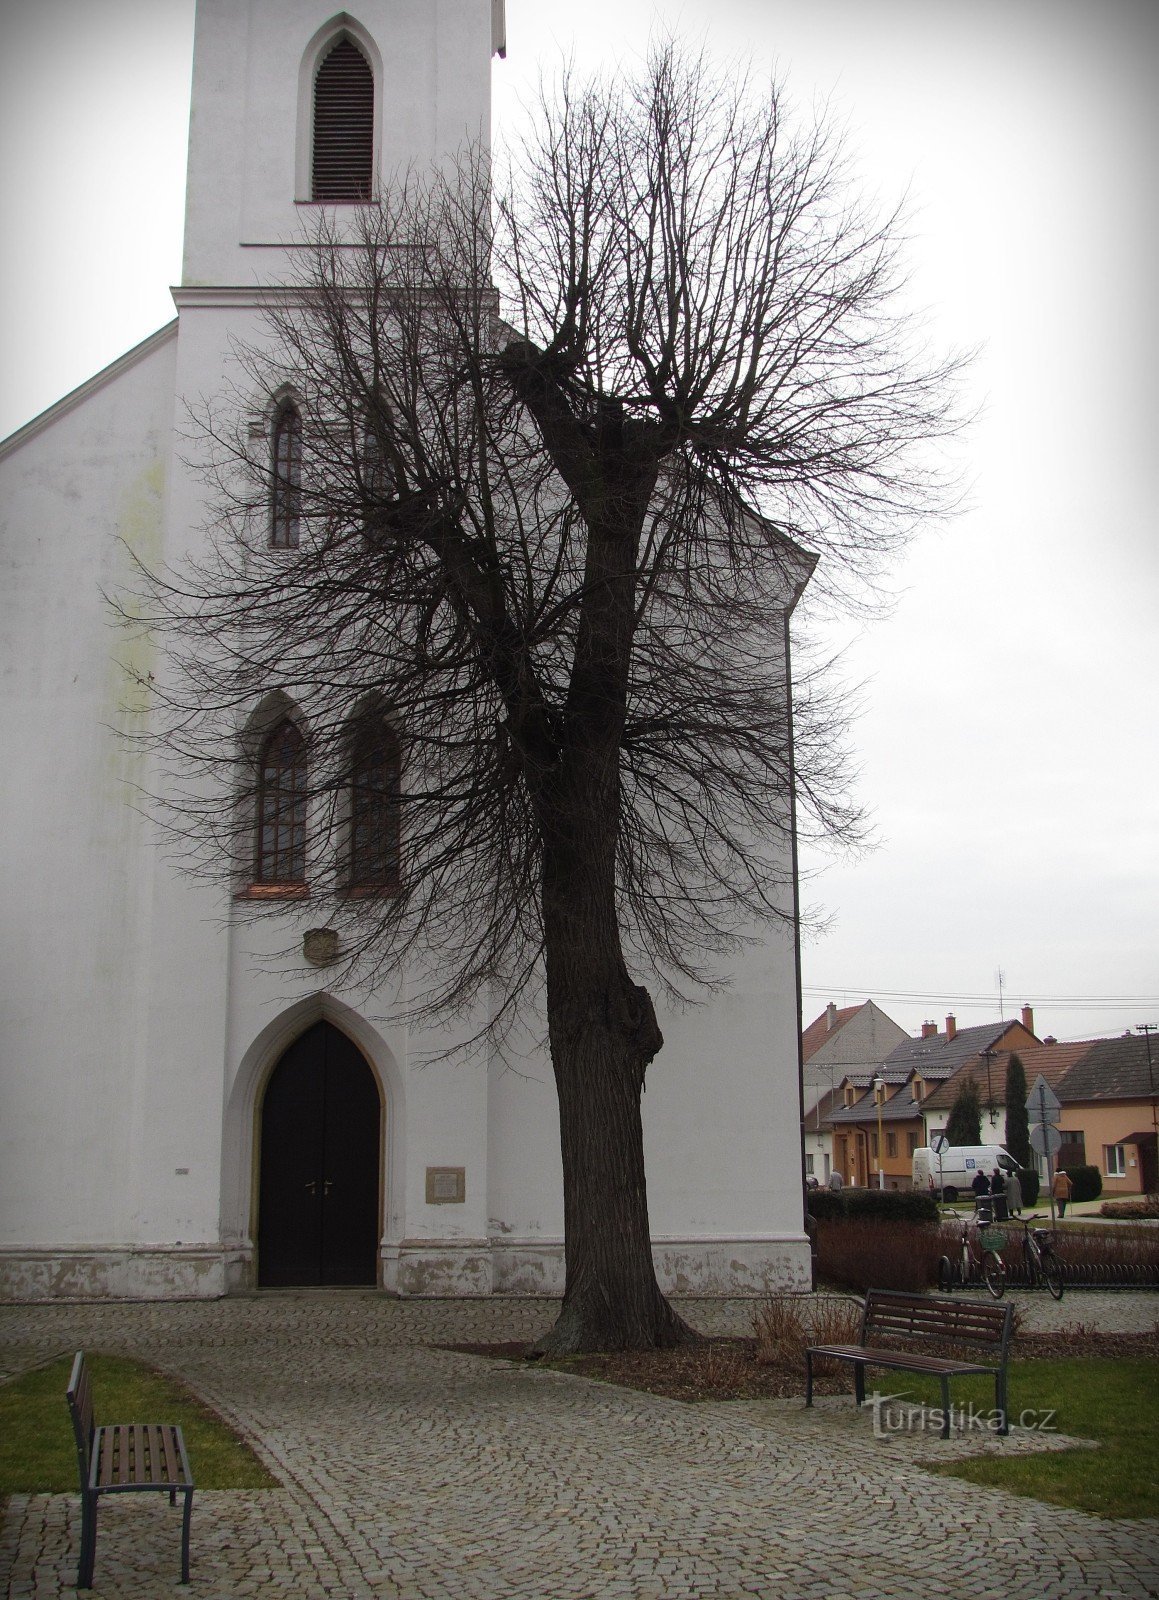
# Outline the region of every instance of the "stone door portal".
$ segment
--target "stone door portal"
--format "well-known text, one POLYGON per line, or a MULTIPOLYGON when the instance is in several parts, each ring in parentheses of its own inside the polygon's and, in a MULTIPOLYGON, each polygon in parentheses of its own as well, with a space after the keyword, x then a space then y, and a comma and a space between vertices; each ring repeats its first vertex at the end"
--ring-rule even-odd
POLYGON ((319 1021, 285 1051, 268 1081, 262 1104, 258 1236, 258 1283, 262 1287, 375 1285, 380 1231, 381 1100, 375 1077, 358 1048, 332 1024, 319 1021))

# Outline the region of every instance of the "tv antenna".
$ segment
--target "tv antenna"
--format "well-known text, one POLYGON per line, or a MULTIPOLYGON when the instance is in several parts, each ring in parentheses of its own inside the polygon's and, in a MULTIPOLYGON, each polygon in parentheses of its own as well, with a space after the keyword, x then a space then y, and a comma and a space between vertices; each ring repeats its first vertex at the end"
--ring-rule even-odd
POLYGON ((999 1020, 1005 1020, 1003 995, 1005 979, 1005 974, 1003 968, 999 966, 996 972, 996 979, 999 997, 999 1020))

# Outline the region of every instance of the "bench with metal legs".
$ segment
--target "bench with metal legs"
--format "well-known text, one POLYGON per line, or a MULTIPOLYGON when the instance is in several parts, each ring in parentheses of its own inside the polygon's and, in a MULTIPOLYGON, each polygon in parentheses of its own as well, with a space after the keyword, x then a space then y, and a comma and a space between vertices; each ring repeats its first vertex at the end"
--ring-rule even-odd
POLYGON ((77 1588, 91 1588, 95 1556, 98 1505, 101 1495, 131 1492, 168 1492, 172 1506, 180 1492, 184 1499, 182 1531, 181 1583, 189 1583, 189 1536, 194 1485, 181 1429, 173 1424, 134 1423, 99 1426, 95 1423, 90 1379, 83 1351, 76 1354, 66 1395, 75 1435, 82 1506, 82 1533, 77 1588))

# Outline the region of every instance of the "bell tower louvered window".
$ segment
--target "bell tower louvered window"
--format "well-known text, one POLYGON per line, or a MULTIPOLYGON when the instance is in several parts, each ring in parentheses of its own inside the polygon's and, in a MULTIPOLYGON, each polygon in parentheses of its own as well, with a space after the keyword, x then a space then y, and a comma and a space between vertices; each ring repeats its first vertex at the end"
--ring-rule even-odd
POLYGON ((350 39, 341 39, 325 57, 318 70, 314 86, 312 197, 315 201, 353 202, 369 200, 372 188, 374 128, 374 83, 372 71, 364 55, 350 39))

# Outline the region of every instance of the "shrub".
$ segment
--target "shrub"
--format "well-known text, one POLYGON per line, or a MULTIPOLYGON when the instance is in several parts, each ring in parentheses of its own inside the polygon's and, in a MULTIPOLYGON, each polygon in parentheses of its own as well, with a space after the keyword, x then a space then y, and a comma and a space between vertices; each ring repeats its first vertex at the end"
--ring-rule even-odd
POLYGON ((1098 1167, 1091 1164, 1065 1168, 1073 1184, 1071 1202, 1087 1201, 1097 1199, 1102 1191, 1102 1178, 1098 1167))
POLYGON ((937 1222, 939 1214, 936 1199, 927 1193, 915 1191, 864 1189, 850 1187, 835 1191, 822 1189, 808 1191, 807 1203, 809 1214, 819 1222, 825 1220, 874 1220, 912 1223, 937 1222))
MULTIPOLYGON (((1110 1272, 1116 1269, 1127 1269, 1132 1273, 1159 1274, 1159 1231, 1152 1228, 1107 1228, 1095 1224, 1087 1227, 1073 1226, 1068 1223, 1054 1232, 1054 1247, 1064 1265, 1076 1269, 1097 1269, 1110 1272)), ((1023 1234, 1019 1229, 1015 1240, 1012 1231, 1008 1249, 1002 1253, 1008 1261, 1021 1266, 1023 1234)))
POLYGON ((1027 1089, 1025 1070, 1019 1056, 1015 1053, 1010 1057, 1005 1076, 1005 1105, 1006 1109, 1005 1146, 1008 1151, 1021 1166, 1029 1164, 1031 1157, 1028 1114, 1026 1109, 1027 1089))
POLYGON ((818 1221, 817 1270, 823 1280, 862 1293, 870 1287, 919 1293, 936 1283, 939 1257, 946 1252, 939 1229, 921 1223, 860 1219, 818 1221))
MULTIPOLYGON (((861 1306, 844 1298, 815 1297, 810 1305, 811 1323, 805 1319, 800 1298, 793 1296, 777 1296, 765 1302, 752 1317, 752 1326, 756 1342, 755 1359, 758 1364, 780 1366, 799 1370, 803 1363, 806 1344, 850 1344, 858 1341, 862 1314, 861 1306)), ((815 1372, 819 1375, 836 1364, 819 1361, 815 1362, 815 1372)))
POLYGON ((1023 1199, 1023 1205, 1025 1209, 1033 1209, 1037 1202, 1039 1194, 1041 1180, 1038 1171, 1032 1168, 1019 1168, 1018 1177, 1023 1199))
POLYGON ((1108 1218, 1143 1219, 1159 1219, 1159 1195, 1140 1196, 1138 1199, 1128 1199, 1104 1201, 1100 1208, 1100 1214, 1108 1218))
POLYGON ((802 1359, 808 1336, 799 1301, 793 1297, 781 1295, 770 1299, 755 1312, 751 1320, 756 1343, 755 1360, 761 1365, 791 1365, 802 1359))

